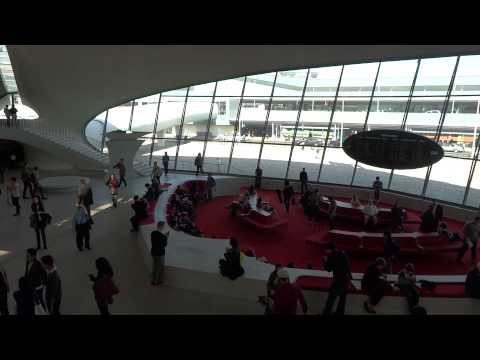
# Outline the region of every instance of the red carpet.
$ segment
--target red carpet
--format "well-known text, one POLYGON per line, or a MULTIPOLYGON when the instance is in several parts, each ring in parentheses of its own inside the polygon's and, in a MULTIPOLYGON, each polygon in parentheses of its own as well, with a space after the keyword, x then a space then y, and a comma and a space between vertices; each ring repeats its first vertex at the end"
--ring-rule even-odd
MULTIPOLYGON (((272 264, 279 263, 285 265, 292 261, 297 268, 306 268, 308 264, 312 264, 314 269, 323 270, 322 260, 323 250, 318 246, 306 243, 305 238, 315 232, 328 232, 328 224, 325 220, 314 228, 308 223, 300 204, 291 207, 287 225, 277 230, 270 232, 262 232, 247 225, 237 218, 231 218, 224 207, 232 201, 237 199, 237 196, 223 196, 202 204, 198 206, 196 223, 199 229, 208 237, 225 238, 236 237, 240 242, 241 250, 254 249, 257 257, 263 256, 272 264)), ((455 262, 456 253, 443 253, 425 257, 401 257, 398 262, 394 264, 393 271, 397 273, 406 262, 414 262, 417 274, 443 275, 465 274, 469 269, 470 253, 465 254, 465 265, 460 265, 455 262)), ((287 217, 284 206, 280 204, 274 191, 260 190, 260 194, 264 200, 272 203, 281 218, 287 217)), ((363 272, 374 257, 350 257, 353 272, 363 272)), ((361 231, 361 224, 347 223, 339 221, 336 228, 346 230, 361 231)), ((445 220, 450 230, 462 233, 463 223, 451 220, 445 220)), ((406 232, 418 230, 418 225, 406 224, 406 232)), ((297 194, 297 200, 301 196, 297 194)))

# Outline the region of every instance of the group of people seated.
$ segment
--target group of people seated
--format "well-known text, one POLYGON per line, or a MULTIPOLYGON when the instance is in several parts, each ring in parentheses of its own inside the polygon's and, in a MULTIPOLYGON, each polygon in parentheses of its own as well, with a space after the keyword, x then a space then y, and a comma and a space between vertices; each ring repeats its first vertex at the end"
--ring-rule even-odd
POLYGON ((188 192, 180 186, 178 186, 170 201, 171 207, 171 225, 173 229, 187 233, 194 236, 201 236, 201 233, 195 223, 195 219, 196 215, 195 211, 195 207, 198 202, 200 197, 196 189, 192 189, 188 192))
POLYGON ((263 201, 262 197, 258 196, 256 192, 255 188, 252 184, 245 193, 240 195, 239 199, 233 201, 225 207, 229 210, 231 216, 235 217, 240 209, 241 213, 247 214, 251 210, 253 210, 252 205, 250 201, 253 197, 256 197, 256 202, 255 209, 265 211, 269 213, 275 213, 275 209, 269 202, 263 201))

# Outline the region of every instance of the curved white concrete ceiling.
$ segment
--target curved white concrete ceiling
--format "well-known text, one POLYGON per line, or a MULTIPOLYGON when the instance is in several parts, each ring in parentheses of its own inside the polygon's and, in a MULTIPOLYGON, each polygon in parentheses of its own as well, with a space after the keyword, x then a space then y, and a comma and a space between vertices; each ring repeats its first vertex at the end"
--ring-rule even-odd
POLYGON ((53 126, 81 130, 91 118, 106 109, 133 99, 163 91, 251 74, 266 73, 271 71, 385 60, 394 60, 454 55, 480 54, 480 45, 255 45, 233 45, 123 46, 71 46, 9 45, 8 48, 19 91, 25 103, 34 109, 53 126))

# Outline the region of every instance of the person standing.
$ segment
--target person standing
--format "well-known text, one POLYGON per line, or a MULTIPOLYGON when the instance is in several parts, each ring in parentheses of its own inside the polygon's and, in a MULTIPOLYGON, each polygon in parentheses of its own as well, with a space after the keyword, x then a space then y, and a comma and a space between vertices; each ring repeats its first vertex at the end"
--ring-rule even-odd
POLYGON ((26 265, 25 276, 29 283, 32 289, 34 295, 35 305, 41 305, 44 311, 46 311, 46 307, 43 296, 44 288, 46 280, 46 273, 40 262, 37 258, 37 250, 30 247, 27 251, 27 258, 26 265))
POLYGON ((377 258, 375 262, 369 265, 362 278, 361 283, 361 287, 363 291, 367 294, 368 300, 364 302, 364 306, 365 310, 369 313, 376 313, 375 307, 380 301, 383 297, 389 285, 384 274, 386 266, 386 262, 384 258, 377 258))
POLYGON ((300 173, 301 190, 301 194, 303 195, 305 190, 308 190, 308 176, 306 170, 305 172, 305 168, 304 167, 300 173))
POLYGON ((293 187, 289 182, 288 180, 285 180, 284 184, 283 195, 284 203, 286 210, 287 214, 289 211, 290 205, 292 201, 292 199, 294 195, 294 191, 293 187))
POLYGON ((169 157, 167 152, 166 151, 162 158, 162 162, 166 177, 168 175, 169 161, 169 157))
POLYGON ((201 153, 198 153, 194 161, 194 164, 196 168, 196 176, 198 176, 199 172, 203 173, 203 162, 201 153))
POLYGON ((0 265, 0 315, 4 315, 5 316, 9 315, 8 302, 8 294, 10 290, 9 285, 8 278, 5 270, 1 264, 0 265))
POLYGON ((106 258, 102 257, 96 259, 95 265, 97 270, 97 275, 89 274, 89 278, 93 283, 94 297, 98 307, 100 314, 104 316, 110 315, 109 309, 109 305, 113 304, 113 296, 119 293, 118 288, 113 280, 113 270, 110 264, 106 258))
POLYGON ((377 176, 372 186, 374 191, 374 199, 377 203, 378 202, 380 198, 380 194, 383 187, 383 183, 381 182, 379 177, 377 176))
POLYGON ((329 225, 330 229, 333 229, 334 227, 336 216, 337 204, 335 199, 331 196, 328 197, 329 201, 328 214, 329 225))
POLYGON ((152 276, 151 285, 156 286, 163 283, 164 268, 165 260, 165 249, 168 243, 169 232, 164 233, 164 228, 165 222, 159 221, 157 224, 157 229, 151 232, 151 254, 153 262, 152 267, 152 276))
POLYGON ((477 265, 473 267, 471 271, 467 274, 465 284, 465 295, 471 298, 480 299, 480 263, 477 263, 477 265))
POLYGON ((4 108, 4 112, 6 119, 7 123, 7 127, 10 127, 10 117, 11 119, 9 105, 7 104, 4 108))
POLYGON ((392 274, 393 262, 395 262, 398 257, 400 253, 400 246, 392 237, 392 236, 391 232, 385 230, 384 235, 384 258, 386 261, 386 272, 392 274))
POLYGON ((277 271, 277 275, 279 282, 279 284, 275 291, 273 295, 273 314, 278 315, 297 315, 297 305, 300 301, 302 308, 303 313, 306 314, 308 309, 306 301, 302 291, 298 286, 291 284, 289 279, 289 275, 286 269, 284 268, 277 271))
POLYGON ((15 300, 16 304, 16 314, 20 316, 35 316, 35 302, 34 291, 27 277, 23 276, 18 280, 18 285, 19 289, 14 292, 13 296, 15 300))
POLYGON ((329 272, 333 272, 333 277, 323 314, 326 315, 330 315, 337 296, 339 299, 335 314, 340 315, 344 315, 345 311, 347 292, 349 284, 353 278, 351 272, 349 261, 345 252, 337 249, 334 243, 328 243, 325 248, 327 255, 323 260, 325 270, 329 272))
POLYGON ((207 179, 207 196, 208 200, 212 200, 213 198, 213 189, 214 189, 216 185, 216 181, 215 180, 209 172, 207 179))
POLYGON ((42 239, 44 249, 47 249, 45 229, 47 225, 47 219, 48 215, 45 210, 44 206, 42 202, 38 196, 34 196, 33 201, 31 207, 32 212, 30 220, 31 222, 31 226, 35 231, 37 243, 37 250, 41 248, 41 241, 42 239))
POLYGON ((16 209, 16 214, 15 212, 14 216, 19 216, 20 214, 20 186, 18 182, 17 181, 16 177, 12 177, 7 189, 9 193, 11 198, 12 204, 16 209))
POLYGON ((435 229, 438 229, 440 223, 442 222, 443 218, 443 207, 435 201, 434 204, 434 210, 435 208, 434 215, 434 223, 435 229))
POLYGON ((153 180, 155 178, 158 183, 160 184, 160 180, 162 173, 161 169, 158 165, 157 161, 154 161, 154 164, 151 176, 153 180))
POLYGON ((111 174, 107 184, 108 188, 109 187, 112 199, 112 203, 115 208, 117 207, 117 200, 119 183, 114 174, 111 174))
POLYGON ((262 178, 263 171, 262 170, 260 167, 257 167, 255 171, 255 187, 256 189, 260 189, 261 188, 262 178))
POLYGON ((134 216, 130 218, 131 223, 132 227, 131 232, 138 232, 139 230, 139 222, 144 219, 148 217, 147 207, 148 207, 147 201, 143 199, 140 199, 138 195, 134 195, 134 202, 131 206, 134 211, 134 216))
POLYGON ((91 219, 89 215, 85 206, 80 203, 76 204, 76 211, 73 218, 73 226, 75 230, 76 236, 76 242, 78 251, 83 251, 84 245, 87 250, 91 250, 90 243, 90 239, 91 219))
POLYGON ((472 264, 474 264, 476 259, 477 251, 477 243, 480 236, 480 218, 478 215, 474 220, 474 221, 466 223, 463 230, 464 234, 464 245, 460 250, 457 257, 457 263, 463 263, 463 258, 466 252, 470 249, 471 251, 471 256, 472 264))
POLYGON ((18 127, 17 118, 17 114, 18 110, 16 109, 14 104, 13 103, 10 109, 10 112, 12 124, 14 127, 18 127))
POLYGON ((33 169, 31 176, 31 182, 33 190, 33 194, 35 194, 40 195, 42 200, 46 200, 47 199, 44 194, 43 189, 39 181, 40 179, 40 175, 39 170, 37 166, 36 165, 33 169))
POLYGON ((53 257, 49 255, 46 255, 41 258, 41 262, 47 274, 46 277, 46 285, 45 283, 46 291, 45 295, 47 310, 50 315, 60 315, 60 308, 62 296, 62 286, 60 277, 59 277, 57 269, 54 263, 53 257))
POLYGON ((112 168, 114 168, 118 169, 119 173, 120 180, 119 181, 119 188, 124 182, 125 187, 127 187, 126 176, 126 168, 124 163, 124 159, 123 158, 112 168))
POLYGON ((26 192, 28 188, 29 191, 32 198, 33 196, 33 189, 31 180, 32 178, 32 171, 28 163, 25 163, 21 175, 21 179, 24 185, 23 192, 23 199, 27 199, 26 192))
POLYGON ((78 192, 79 203, 83 204, 89 216, 91 215, 91 205, 93 205, 93 194, 91 188, 87 182, 83 177, 80 181, 78 192))

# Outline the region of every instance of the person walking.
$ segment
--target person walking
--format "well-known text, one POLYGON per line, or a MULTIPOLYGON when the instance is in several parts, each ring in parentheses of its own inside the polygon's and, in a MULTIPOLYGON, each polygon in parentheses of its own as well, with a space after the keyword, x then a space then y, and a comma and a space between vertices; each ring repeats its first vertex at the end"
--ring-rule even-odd
POLYGON ((48 313, 51 315, 60 315, 60 308, 62 296, 62 284, 56 266, 55 266, 53 257, 49 255, 46 255, 41 258, 41 262, 47 274, 46 277, 46 282, 45 286, 46 290, 45 295, 45 299, 48 313))
POLYGON ((47 249, 45 229, 47 225, 49 215, 46 212, 42 201, 41 201, 39 196, 34 196, 33 201, 31 207, 32 213, 30 217, 30 225, 35 231, 37 243, 37 250, 41 248, 41 241, 42 239, 44 249, 47 249))
POLYGON ((113 270, 110 264, 106 258, 102 257, 96 259, 95 266, 97 271, 97 275, 89 274, 89 278, 93 283, 92 289, 93 289, 95 301, 96 301, 100 314, 104 316, 110 315, 109 309, 109 305, 113 304, 113 296, 119 293, 118 288, 113 280, 113 270))
POLYGON ((77 248, 79 251, 83 251, 84 246, 87 250, 91 250, 90 241, 91 219, 85 206, 80 203, 76 203, 76 211, 73 218, 73 227, 75 231, 77 248))
POLYGON ((348 286, 353 278, 351 272, 350 266, 347 255, 344 251, 337 249, 334 243, 328 243, 325 248, 327 255, 323 260, 325 270, 329 272, 333 272, 333 278, 329 289, 329 293, 323 313, 325 315, 330 315, 337 296, 339 299, 335 314, 338 315, 344 315, 345 311, 348 286))
POLYGON ((289 180, 285 180, 284 184, 283 195, 284 203, 286 210, 287 214, 289 211, 290 205, 292 201, 292 199, 294 195, 294 191, 293 187, 289 182, 289 180))
POLYGON ((379 177, 377 176, 375 180, 372 185, 374 192, 374 198, 375 202, 378 202, 380 198, 380 193, 383 187, 383 183, 381 182, 379 177))
POLYGON ((15 300, 16 304, 16 314, 20 316, 35 316, 35 300, 34 291, 27 277, 23 276, 18 280, 18 290, 14 292, 13 296, 15 300))
POLYGON ((194 161, 194 164, 196 168, 196 176, 198 176, 199 172, 203 173, 203 162, 201 153, 198 153, 194 161))
POLYGON ((466 223, 463 230, 464 234, 464 245, 460 250, 457 257, 457 263, 463 263, 463 258, 466 252, 470 249, 471 251, 471 260, 473 265, 476 259, 477 253, 477 243, 480 236, 480 217, 476 215, 474 221, 466 223))
POLYGON ((0 315, 6 316, 9 315, 8 302, 8 294, 10 290, 8 279, 6 272, 2 265, 0 263, 0 315))
POLYGON ((168 175, 169 161, 169 157, 167 152, 166 151, 162 158, 162 162, 166 177, 168 175))
POLYGON ((23 199, 27 199, 26 193, 28 188, 31 197, 33 197, 33 193, 32 178, 32 170, 27 162, 26 164, 25 162, 21 175, 21 179, 24 185, 23 192, 23 199))
POLYGON ((33 191, 32 191, 34 195, 38 195, 40 196, 42 200, 47 200, 47 199, 44 194, 43 189, 39 181, 40 180, 40 176, 39 169, 36 165, 33 169, 31 176, 31 184, 33 191))
POLYGON ((308 190, 308 176, 306 170, 305 172, 305 168, 304 167, 300 173, 301 190, 301 194, 303 195, 305 190, 308 190))
POLYGON ((93 205, 93 194, 90 185, 88 184, 86 179, 82 178, 80 181, 78 192, 79 203, 81 203, 85 208, 89 216, 91 216, 91 205, 93 205))
POLYGON ((127 187, 126 176, 126 168, 124 162, 124 158, 120 159, 118 163, 114 166, 112 167, 118 169, 119 173, 119 178, 120 176, 119 183, 119 188, 124 182, 125 187, 127 187))
POLYGON ((46 281, 46 272, 37 258, 37 250, 30 247, 27 251, 27 258, 26 265, 25 276, 29 283, 32 289, 36 306, 40 304, 44 311, 46 311, 46 306, 44 300, 44 289, 46 281))
POLYGON ((164 228, 165 222, 159 221, 157 224, 157 229, 151 232, 151 254, 153 263, 152 266, 152 276, 151 285, 156 286, 163 283, 164 275, 165 249, 168 243, 169 232, 164 233, 164 228))
POLYGON ((4 108, 4 112, 6 119, 7 123, 7 127, 8 127, 12 126, 10 125, 11 123, 11 119, 9 105, 7 104, 4 108))
POLYGON ((16 209, 16 213, 12 216, 19 216, 20 214, 20 186, 18 182, 17 181, 16 177, 11 177, 11 180, 7 188, 7 190, 10 195, 11 200, 12 204, 16 209))
POLYGON ((212 200, 213 198, 213 189, 214 189, 216 185, 216 181, 215 180, 210 173, 208 173, 207 182, 207 196, 208 200, 212 200))
POLYGON ((12 105, 10 109, 10 113, 12 125, 15 127, 18 127, 17 118, 17 114, 18 110, 16 109, 14 104, 12 102, 12 105))
POLYGON ((112 203, 115 208, 117 207, 117 203, 118 191, 119 183, 114 174, 111 174, 107 184, 108 188, 109 187, 112 199, 112 203))
POLYGON ((159 185, 160 183, 160 179, 162 174, 162 170, 161 169, 158 165, 157 161, 154 161, 154 164, 151 176, 152 180, 155 178, 159 185))
POLYGON ((262 178, 263 170, 259 167, 257 167, 255 171, 255 188, 257 189, 261 188, 262 178))

